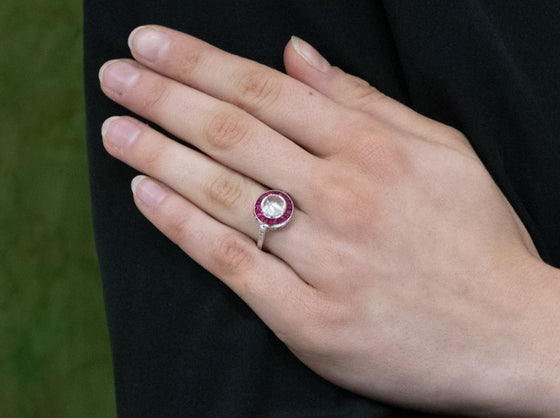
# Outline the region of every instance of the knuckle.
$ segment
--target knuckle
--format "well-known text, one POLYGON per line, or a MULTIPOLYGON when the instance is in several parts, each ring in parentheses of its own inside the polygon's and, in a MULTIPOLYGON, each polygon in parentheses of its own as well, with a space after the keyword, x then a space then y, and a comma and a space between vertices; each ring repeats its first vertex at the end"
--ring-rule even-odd
POLYGON ((200 48, 189 48, 188 50, 183 52, 178 59, 177 70, 178 68, 177 75, 180 78, 184 78, 195 72, 196 68, 199 67, 203 54, 203 50, 200 48))
POLYGON ((453 142, 463 144, 469 144, 469 142, 465 135, 461 131, 454 127, 437 122, 439 130, 439 134, 442 139, 446 142, 453 142))
POLYGON ((349 85, 348 92, 347 101, 351 104, 355 105, 362 110, 366 110, 369 106, 387 98, 387 96, 372 86, 365 80, 355 77, 350 77, 348 80, 349 85))
POLYGON ((355 93, 354 93, 357 100, 364 105, 370 105, 388 99, 388 96, 376 89, 371 86, 359 85, 361 86, 357 87, 355 93))
POLYGON ((170 240, 179 245, 183 241, 184 237, 189 236, 190 217, 186 213, 170 210, 169 206, 171 202, 167 196, 155 209, 155 216, 158 218, 163 220, 163 229, 166 235, 170 240))
POLYGON ((229 234, 220 237, 217 239, 214 250, 214 258, 217 270, 222 274, 230 276, 241 274, 249 269, 253 262, 253 256, 247 247, 247 243, 242 241, 237 235, 229 234))
POLYGON ((242 192, 243 189, 238 178, 230 173, 224 173, 215 178, 207 185, 206 194, 209 200, 212 205, 217 205, 228 208, 236 207, 243 193, 242 192))
POLYGON ((326 354, 336 348, 339 342, 341 332, 344 331, 345 327, 350 321, 347 313, 348 309, 340 307, 341 304, 330 300, 321 299, 305 305, 303 313, 300 312, 299 319, 293 322, 293 329, 289 336, 292 344, 298 347, 298 351, 312 355, 326 354))
POLYGON ((319 206, 328 212, 330 221, 329 226, 334 232, 341 233, 347 237, 353 237, 357 239, 363 238, 369 234, 371 230, 372 221, 379 216, 379 201, 373 198, 376 194, 371 184, 357 180, 351 173, 345 175, 337 174, 329 174, 322 177, 314 188, 319 188, 324 191, 316 197, 319 206))
POLYGON ((242 105, 252 111, 258 111, 269 106, 277 100, 281 91, 281 84, 279 79, 271 75, 268 71, 261 70, 257 70, 246 73, 239 79, 239 88, 242 105))
POLYGON ((346 178, 346 175, 334 172, 332 173, 326 173, 317 179, 317 187, 321 187, 322 191, 319 198, 325 199, 326 202, 331 201, 334 203, 345 203, 353 201, 356 198, 360 196, 360 193, 353 190, 356 188, 355 183, 352 179, 346 178))
POLYGON ((334 196, 331 201, 335 202, 332 209, 336 212, 337 217, 340 221, 342 229, 347 229, 352 235, 360 238, 365 231, 365 225, 368 221, 368 218, 375 218, 376 208, 374 203, 364 198, 363 191, 350 189, 339 189, 333 192, 334 196))
POLYGON ((161 111, 165 109, 166 105, 169 101, 170 91, 168 86, 166 82, 162 80, 156 82, 147 90, 146 94, 142 103, 142 108, 144 113, 151 116, 157 116, 161 111))
POLYGON ((243 114, 238 111, 228 109, 226 110, 221 110, 214 115, 209 121, 204 129, 203 137, 205 141, 218 150, 223 150, 227 151, 247 137, 248 133, 248 122, 243 114))
POLYGON ((410 171, 411 161, 405 147, 399 142, 399 138, 395 141, 395 133, 389 128, 380 123, 373 127, 366 123, 362 132, 357 132, 354 136, 354 141, 345 148, 345 156, 360 172, 375 176, 375 178, 386 183, 389 182, 397 181, 410 171))
POLYGON ((136 150, 137 152, 135 153, 140 162, 141 167, 142 171, 152 173, 158 172, 161 165, 161 161, 164 161, 163 155, 165 152, 165 143, 159 141, 148 145, 149 149, 145 151, 141 149, 136 150))
POLYGON ((340 77, 342 77, 347 80, 348 83, 350 88, 354 87, 365 86, 363 87, 373 88, 368 81, 364 79, 357 76, 346 73, 346 72, 338 67, 335 67, 340 77))

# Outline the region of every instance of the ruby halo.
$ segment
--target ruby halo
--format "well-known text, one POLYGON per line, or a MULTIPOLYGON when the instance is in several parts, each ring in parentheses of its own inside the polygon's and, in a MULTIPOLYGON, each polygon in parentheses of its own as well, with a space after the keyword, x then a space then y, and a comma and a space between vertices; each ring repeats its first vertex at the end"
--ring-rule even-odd
POLYGON ((288 193, 277 190, 271 190, 262 194, 257 200, 254 207, 254 214, 261 226, 267 229, 278 229, 286 225, 291 220, 294 209, 294 204, 292 199, 288 193))

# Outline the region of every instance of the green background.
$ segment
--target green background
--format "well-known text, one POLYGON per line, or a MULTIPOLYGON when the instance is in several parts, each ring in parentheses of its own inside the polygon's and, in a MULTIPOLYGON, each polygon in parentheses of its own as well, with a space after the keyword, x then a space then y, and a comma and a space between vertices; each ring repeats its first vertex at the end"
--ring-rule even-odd
POLYGON ((0 417, 115 417, 115 410, 110 353, 103 307, 101 286, 93 241, 88 190, 82 74, 82 27, 81 2, 76 0, 1 0, 0 5, 0 345, 0 417))

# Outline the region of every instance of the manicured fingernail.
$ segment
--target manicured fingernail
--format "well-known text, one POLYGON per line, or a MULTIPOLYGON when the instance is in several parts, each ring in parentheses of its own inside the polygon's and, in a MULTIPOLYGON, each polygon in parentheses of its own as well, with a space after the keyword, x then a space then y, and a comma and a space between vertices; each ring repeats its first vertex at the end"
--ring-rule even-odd
POLYGON ((110 89, 118 93, 121 93, 132 86, 137 80, 140 74, 137 68, 133 65, 124 61, 109 61, 103 65, 99 72, 99 76, 101 83, 110 89))
POLYGON ((111 117, 104 122, 102 128, 102 134, 106 144, 112 148, 120 151, 129 146, 136 140, 140 132, 139 127, 133 122, 125 118, 117 117, 111 117))
POLYGON ((149 61, 155 61, 163 57, 169 48, 170 40, 166 33, 143 26, 132 31, 129 37, 128 42, 129 48, 149 61))
POLYGON ((135 196, 144 204, 149 207, 153 207, 158 205, 162 201, 166 194, 166 190, 156 182, 147 177, 143 175, 139 175, 134 178, 131 183, 131 188, 135 196))
POLYGON ((308 43, 301 39, 295 36, 292 36, 291 40, 294 50, 310 65, 316 69, 322 72, 327 72, 331 67, 328 61, 324 57, 319 54, 319 52, 308 43))

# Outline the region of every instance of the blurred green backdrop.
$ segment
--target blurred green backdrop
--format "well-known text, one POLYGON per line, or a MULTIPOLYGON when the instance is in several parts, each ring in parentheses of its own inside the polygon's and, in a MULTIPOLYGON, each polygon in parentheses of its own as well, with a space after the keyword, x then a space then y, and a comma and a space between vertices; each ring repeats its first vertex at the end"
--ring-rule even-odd
POLYGON ((88 191, 82 82, 82 27, 81 4, 80 0, 1 0, 0 5, 0 343, 0 417, 115 417, 115 410, 109 345, 103 309, 100 281, 93 242, 88 191))

